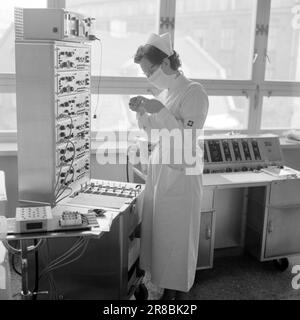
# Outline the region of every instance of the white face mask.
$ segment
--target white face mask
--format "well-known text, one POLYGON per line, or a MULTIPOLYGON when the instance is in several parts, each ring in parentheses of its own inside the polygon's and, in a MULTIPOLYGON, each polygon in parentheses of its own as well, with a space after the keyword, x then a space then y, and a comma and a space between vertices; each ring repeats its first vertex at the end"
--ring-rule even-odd
POLYGON ((169 75, 165 74, 162 70, 160 66, 148 79, 148 81, 159 89, 166 89, 170 88, 170 87, 177 76, 177 74, 173 74, 169 75))

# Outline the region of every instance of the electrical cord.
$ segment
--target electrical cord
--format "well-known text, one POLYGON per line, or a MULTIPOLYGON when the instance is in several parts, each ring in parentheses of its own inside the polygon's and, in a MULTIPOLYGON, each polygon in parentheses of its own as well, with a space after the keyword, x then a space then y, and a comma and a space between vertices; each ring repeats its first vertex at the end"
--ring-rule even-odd
MULTIPOLYGON (((59 196, 59 194, 61 189, 66 182, 66 180, 69 175, 72 168, 73 168, 73 175, 71 179, 72 180, 74 176, 74 171, 73 164, 75 160, 75 156, 76 152, 75 148, 76 148, 74 143, 72 141, 68 141, 72 144, 74 150, 72 160, 70 164, 69 168, 66 173, 63 181, 58 189, 58 190, 55 196, 56 200, 60 195, 62 195, 64 192, 68 187, 69 186, 65 185, 63 190, 59 196)), ((59 180, 59 177, 58 178, 59 180)))
POLYGON ((76 250, 77 252, 80 248, 84 248, 83 249, 79 255, 71 260, 64 263, 60 265, 55 266, 49 271, 47 272, 50 272, 62 267, 63 267, 74 262, 78 260, 82 257, 86 250, 88 246, 89 240, 85 240, 85 243, 76 250))
POLYGON ((95 39, 99 41, 100 47, 100 58, 99 75, 99 79, 97 87, 97 101, 96 106, 93 117, 95 120, 97 117, 97 112, 99 104, 100 87, 101 78, 102 72, 102 58, 103 50, 102 43, 100 39, 95 37, 95 39))
MULTIPOLYGON (((39 289, 39 257, 38 250, 36 250, 35 253, 35 285, 33 291, 33 292, 37 293, 39 289)), ((37 300, 37 295, 33 295, 33 300, 37 300)), ((36 247, 37 243, 37 241, 35 238, 34 240, 34 244, 36 247)))
POLYGON ((60 256, 57 258, 51 261, 51 263, 49 263, 47 268, 51 265, 56 264, 56 263, 61 261, 67 257, 68 257, 70 253, 72 253, 74 249, 75 249, 82 244, 84 239, 81 237, 79 237, 70 249, 69 249, 60 256))
MULTIPOLYGON (((57 196, 66 180, 68 176, 74 161, 76 152, 74 143, 71 140, 72 137, 73 121, 72 117, 69 115, 61 115, 61 118, 69 118, 71 122, 69 136, 65 149, 65 153, 67 150, 67 148, 70 142, 72 145, 74 150, 73 154, 72 161, 67 172, 66 173, 65 179, 64 179, 56 193, 55 198, 57 198, 57 196)), ((63 162, 60 166, 59 175, 58 173, 56 184, 54 189, 55 191, 58 185, 61 172, 63 166, 63 162)), ((64 189, 63 193, 65 191, 64 189)))
MULTIPOLYGON (((47 277, 48 283, 49 281, 50 289, 49 296, 50 300, 54 300, 53 299, 57 300, 57 292, 54 279, 52 274, 48 274, 47 277)), ((49 242, 47 240, 47 262, 49 262, 50 250, 49 246, 49 242)))
POLYGON ((12 267, 15 273, 21 276, 22 276, 21 272, 16 269, 15 260, 15 256, 16 255, 12 254, 12 267))
POLYGON ((130 182, 129 179, 129 156, 127 152, 126 159, 126 174, 127 182, 129 183, 130 182))
POLYGON ((46 274, 60 268, 65 266, 79 259, 84 253, 87 247, 89 240, 84 240, 82 241, 76 245, 76 247, 72 249, 72 251, 67 254, 64 258, 60 259, 55 263, 51 262, 50 265, 43 270, 40 275, 40 278, 46 274), (76 252, 81 249, 82 248, 83 248, 82 252, 76 257, 64 263, 62 263, 66 260, 76 252))
MULTIPOLYGON (((81 248, 86 246, 88 242, 88 240, 86 240, 82 237, 80 237, 72 246, 71 248, 67 250, 67 251, 57 258, 48 263, 47 267, 44 268, 40 274, 38 278, 39 282, 43 276, 46 276, 49 283, 50 289, 49 295, 50 299, 54 299, 57 300, 58 298, 57 290, 55 284, 55 282, 53 276, 50 271, 52 271, 59 268, 64 265, 59 265, 66 260, 75 253, 81 248)), ((50 251, 49 244, 47 240, 47 259, 49 262, 50 251)), ((74 261, 80 258, 84 252, 83 252, 81 252, 77 257, 70 261, 65 264, 67 264, 71 263, 74 259, 74 261)), ((86 247, 84 250, 85 251, 86 247)))
POLYGON ((73 189, 70 187, 66 187, 60 194, 57 198, 56 202, 55 203, 56 205, 63 200, 68 197, 73 193, 73 189), (62 194, 63 196, 63 193, 67 190, 69 189, 70 191, 71 189, 70 193, 69 193, 62 198, 60 199, 58 199, 62 194))
POLYGON ((55 268, 59 266, 59 264, 63 262, 71 256, 81 248, 84 244, 86 240, 83 239, 85 238, 80 237, 71 248, 67 250, 67 251, 57 258, 51 261, 48 265, 40 274, 39 279, 44 275, 50 272, 55 268))

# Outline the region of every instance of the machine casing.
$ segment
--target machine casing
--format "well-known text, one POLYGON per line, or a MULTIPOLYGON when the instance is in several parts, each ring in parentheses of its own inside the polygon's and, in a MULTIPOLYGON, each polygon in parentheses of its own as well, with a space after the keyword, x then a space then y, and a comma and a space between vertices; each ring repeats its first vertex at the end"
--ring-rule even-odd
POLYGON ((78 42, 89 40, 89 35, 91 34, 92 24, 92 19, 77 13, 71 12, 61 8, 17 8, 15 11, 15 16, 18 23, 16 36, 22 37, 25 40, 56 40, 78 42))
MULTIPOLYGON (((76 158, 72 164, 75 172, 72 180, 68 186, 74 191, 90 179, 90 91, 90 46, 85 44, 57 42, 53 41, 16 41, 16 86, 18 137, 18 168, 19 200, 43 203, 54 205, 56 198, 55 191, 65 177, 59 177, 66 174, 72 162, 64 164, 60 172, 61 156, 67 156, 60 153, 62 148, 66 149, 67 140, 60 136, 70 133, 68 126, 74 126, 71 131, 74 136, 71 140, 75 145, 84 139, 87 144, 83 151, 75 155, 76 158), (89 58, 87 63, 74 63, 71 67, 62 63, 71 60, 61 56, 60 52, 75 52, 72 56, 77 56, 76 50, 81 50, 78 55, 82 55, 82 49, 89 58), (83 100, 84 104, 78 114, 66 113, 65 117, 59 118, 66 107, 64 103, 72 104, 76 110, 83 100), (63 132, 61 127, 65 127, 63 132), (82 81, 86 81, 81 85, 82 81)), ((70 174, 66 182, 72 179, 70 174)))

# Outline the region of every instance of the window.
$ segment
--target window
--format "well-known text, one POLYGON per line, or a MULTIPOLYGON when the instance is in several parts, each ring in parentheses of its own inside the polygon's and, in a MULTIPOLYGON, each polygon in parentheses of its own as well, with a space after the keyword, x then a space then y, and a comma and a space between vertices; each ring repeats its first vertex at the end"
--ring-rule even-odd
POLYGON ((209 10, 205 10, 205 1, 193 0, 188 1, 191 8, 193 3, 203 2, 202 10, 193 11, 187 10, 184 12, 181 6, 176 15, 175 37, 174 41, 175 49, 177 48, 184 64, 184 68, 187 76, 194 78, 219 79, 250 79, 252 66, 251 62, 253 54, 252 41, 254 30, 256 1, 250 0, 243 0, 244 8, 237 8, 233 3, 223 0, 211 0, 209 10), (194 23, 200 22, 204 25, 206 34, 199 37, 199 32, 194 29, 194 23), (232 70, 231 74, 226 73, 228 67, 232 70), (203 47, 203 40, 205 37, 205 47, 203 47), (231 51, 229 56, 227 50, 231 51))
POLYGON ((227 50, 232 51, 234 50, 235 38, 235 29, 231 28, 225 28, 221 30, 221 50, 227 50))
POLYGON ((242 130, 247 128, 248 122, 249 104, 248 100, 244 97, 228 96, 209 96, 209 111, 207 119, 205 123, 205 130, 216 130, 220 129, 225 130, 242 130))
POLYGON ((92 131, 126 131, 136 129, 138 129, 136 118, 136 113, 130 110, 128 105, 131 95, 126 95, 114 94, 112 95, 106 94, 104 95, 92 95, 92 106, 94 106, 94 110, 92 110, 92 126, 92 131), (95 113, 97 117, 95 120, 93 117, 95 113))
MULTIPOLYGON (((15 59, 14 40, 15 36, 14 29, 14 7, 46 7, 47 0, 13 0, 9 1, 1 1, 0 20, 0 73, 5 74, 15 74, 15 59)), ((16 120, 16 100, 15 93, 6 93, 4 89, 0 88, 0 98, 0 131, 16 131, 17 127, 16 120)), ((4 77, 2 82, 11 82, 10 79, 4 77)), ((12 91, 6 84, 5 88, 8 88, 8 92, 12 91)), ((0 77, 4 75, 0 75, 0 77)))
POLYGON ((4 94, 0 94, 0 130, 9 131, 13 131, 17 129, 16 118, 16 97, 15 93, 11 94, 7 93, 4 94))
POLYGON ((183 70, 186 76, 202 83, 209 95, 210 107, 205 127, 207 131, 213 133, 217 131, 268 132, 281 133, 289 129, 297 129, 300 125, 299 110, 300 96, 300 0, 174 0, 30 0, 12 0, 1 3, 0 20, 0 131, 16 130, 16 111, 14 73, 14 42, 13 7, 46 7, 47 3, 59 7, 65 7, 70 10, 91 16, 96 18, 95 34, 101 39, 101 44, 97 41, 93 43, 92 58, 92 112, 97 112, 97 119, 92 120, 92 131, 99 131, 136 130, 137 126, 134 113, 129 110, 128 101, 132 95, 148 95, 152 87, 147 82, 138 65, 133 63, 133 57, 139 45, 143 44, 151 32, 170 32, 174 37, 174 46, 180 55, 183 70), (176 22, 167 26, 159 23, 162 17, 176 22), (100 91, 97 87, 100 79, 100 91))
POLYGON ((300 81, 300 1, 289 0, 283 1, 276 1, 272 0, 271 6, 269 32, 268 51, 269 60, 267 60, 266 76, 266 80, 283 81, 300 81), (271 59, 269 52, 275 52, 277 59, 271 59), (273 72, 268 72, 270 68, 273 72))
POLYGON ((101 70, 101 75, 108 76, 115 76, 132 77, 141 76, 139 68, 133 61, 133 57, 138 47, 144 43, 151 32, 158 33, 158 27, 157 18, 159 6, 159 1, 113 0, 115 1, 99 0, 88 1, 82 0, 66 0, 66 7, 67 9, 96 18, 95 28, 94 33, 101 39, 102 47, 102 58, 101 55, 101 48, 97 42, 93 44, 92 53, 92 75, 98 75, 101 70), (102 59, 102 65, 100 71, 100 62, 102 59))
POLYGON ((14 31, 14 7, 35 8, 45 8, 47 3, 46 0, 12 0, 8 1, 1 1, 0 20, 0 73, 15 73, 15 66, 14 43, 15 36, 14 31))
POLYGON ((263 101, 262 124, 262 129, 300 129, 300 97, 288 97, 264 97, 263 101))

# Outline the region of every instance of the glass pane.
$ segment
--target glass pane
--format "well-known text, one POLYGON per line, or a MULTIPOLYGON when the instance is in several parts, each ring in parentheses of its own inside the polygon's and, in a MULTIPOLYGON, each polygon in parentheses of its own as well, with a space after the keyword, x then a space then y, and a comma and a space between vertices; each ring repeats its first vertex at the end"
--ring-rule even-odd
POLYGON ((300 97, 264 97, 263 102, 262 116, 262 120, 261 129, 300 129, 300 97))
POLYGON ((0 94, 0 131, 5 130, 15 130, 17 129, 16 116, 16 95, 14 94, 0 94))
POLYGON ((101 50, 98 40, 93 44, 92 53, 92 74, 98 75, 101 70, 101 75, 110 76, 141 76, 141 72, 138 67, 133 61, 133 57, 139 45, 144 44, 151 32, 158 32, 158 24, 157 20, 159 7, 159 1, 155 0, 151 1, 147 0, 119 0, 115 1, 99 0, 86 1, 84 0, 66 0, 66 7, 72 11, 81 13, 95 18, 95 35, 101 39, 102 47, 102 65, 100 68, 101 54, 101 50))
POLYGON ((12 0, 8 1, 1 1, 0 20, 0 73, 15 73, 15 60, 14 41, 15 37, 14 28, 14 7, 20 7, 45 8, 47 4, 47 0, 12 0))
POLYGON ((174 46, 180 55, 185 73, 189 77, 195 78, 216 79, 241 79, 246 80, 251 78, 255 24, 256 0, 245 0, 241 1, 235 0, 176 0, 176 21, 174 46))
POLYGON ((244 97, 232 96, 209 96, 209 110, 207 118, 205 124, 204 128, 207 130, 238 130, 247 129, 248 124, 249 104, 248 99, 244 97))
POLYGON ((269 28, 268 49, 268 58, 266 61, 266 72, 265 77, 267 80, 290 81, 300 81, 300 1, 296 0, 286 0, 282 1, 278 0, 271 0, 271 11, 269 28))
MULTIPOLYGON (((137 95, 122 95, 114 94, 112 95, 92 95, 92 131, 108 131, 112 130, 117 131, 125 131, 134 129, 138 129, 138 126, 136 118, 136 113, 129 109, 129 101, 132 97, 137 95), (94 114, 98 115, 96 119, 93 118, 94 114)), ((142 95, 149 98, 153 96, 142 95)))
MULTIPOLYGON (((128 106, 129 99, 134 96, 128 95, 99 95, 98 107, 96 113, 98 118, 94 119, 93 118, 97 104, 97 95, 92 95, 92 105, 94 106, 92 116, 92 130, 95 131, 101 130, 105 131, 110 130, 118 130, 122 131, 127 130, 138 129, 136 117, 136 113, 131 111, 128 106)), ((205 126, 205 130, 239 130, 246 129, 248 123, 249 101, 244 97, 209 96, 209 111, 205 126)), ((151 96, 144 95, 145 97, 154 98, 151 96)))

